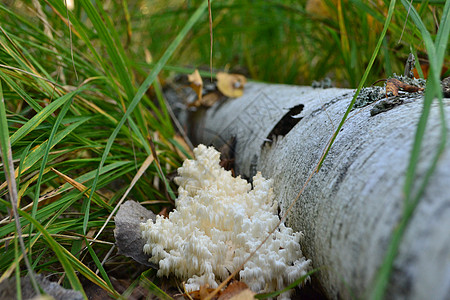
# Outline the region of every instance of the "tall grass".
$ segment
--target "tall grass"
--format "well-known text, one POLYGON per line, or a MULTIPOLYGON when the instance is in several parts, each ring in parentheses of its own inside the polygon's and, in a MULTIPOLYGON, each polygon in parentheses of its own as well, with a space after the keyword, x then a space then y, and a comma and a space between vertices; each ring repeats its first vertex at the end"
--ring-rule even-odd
MULTIPOLYGON (((0 80, 3 96, 0 105, 0 135, 2 150, 4 159, 0 171, 0 281, 15 274, 18 278, 28 272, 22 265, 27 257, 35 273, 60 274, 68 286, 83 291, 79 279, 80 274, 116 297, 120 297, 109 279, 113 264, 118 264, 127 273, 129 268, 121 257, 108 257, 113 244, 111 215, 125 193, 157 212, 173 203, 173 187, 165 177, 178 167, 186 150, 179 143, 164 102, 159 81, 174 72, 190 72, 197 66, 207 69, 210 63, 210 36, 206 0, 174 1, 119 1, 79 0, 72 11, 60 0, 43 0, 30 2, 6 1, 0 5, 0 80), (12 189, 6 174, 12 174, 17 185, 16 196, 19 218, 10 216, 11 204, 5 196, 12 189), (26 257, 22 256, 15 221, 19 219, 25 241, 26 257), (139 168, 145 169, 151 156, 156 158, 139 179, 134 180, 139 168)), ((388 1, 327 1, 321 12, 305 7, 306 1, 283 1, 224 0, 212 2, 214 41, 213 61, 216 69, 230 69, 245 73, 256 80, 303 84, 329 76, 340 86, 355 87, 361 82, 375 80, 403 70, 403 64, 411 48, 420 54, 428 54, 432 73, 427 90, 424 111, 417 133, 405 187, 405 225, 429 179, 428 175, 415 193, 415 168, 430 104, 438 94, 439 69, 449 56, 445 51, 448 40, 448 1, 429 1, 415 6, 403 30, 407 9, 392 10, 391 20, 383 38, 379 40, 388 12, 388 1), (442 18, 438 32, 435 28, 433 14, 442 18), (372 67, 370 72, 363 73, 368 65, 372 67)), ((402 233, 397 232, 377 281, 374 299, 382 295, 402 233)), ((162 293, 142 274, 135 283, 151 288, 157 293, 162 293)), ((428 173, 434 171, 442 146, 438 151, 428 173)))

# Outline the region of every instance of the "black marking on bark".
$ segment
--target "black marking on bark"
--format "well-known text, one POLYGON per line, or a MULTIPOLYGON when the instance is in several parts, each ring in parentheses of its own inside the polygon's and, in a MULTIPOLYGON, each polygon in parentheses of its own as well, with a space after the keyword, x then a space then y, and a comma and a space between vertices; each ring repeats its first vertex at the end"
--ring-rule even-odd
POLYGON ((272 141, 273 136, 284 136, 304 117, 300 117, 296 116, 299 115, 302 111, 304 107, 304 105, 303 104, 299 104, 289 109, 289 110, 274 127, 268 135, 267 134, 266 140, 271 143, 272 141))

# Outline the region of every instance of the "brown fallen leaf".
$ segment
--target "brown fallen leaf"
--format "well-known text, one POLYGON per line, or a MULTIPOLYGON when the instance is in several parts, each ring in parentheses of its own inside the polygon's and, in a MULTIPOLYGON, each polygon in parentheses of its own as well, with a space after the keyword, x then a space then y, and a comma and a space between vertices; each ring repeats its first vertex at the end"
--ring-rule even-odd
POLYGON ((424 89, 419 87, 407 84, 395 78, 388 78, 386 82, 386 97, 389 92, 391 92, 394 96, 398 96, 398 91, 401 90, 412 93, 414 92, 423 91, 424 89))
POLYGON ((397 83, 396 85, 396 81, 400 82, 399 80, 393 79, 395 80, 388 79, 386 83, 386 98, 389 92, 391 92, 394 96, 398 96, 398 93, 399 89, 397 83))
POLYGON ((236 74, 231 74, 220 72, 216 74, 217 80, 217 86, 220 92, 228 97, 235 98, 243 96, 243 90, 245 85, 247 81, 244 75, 236 74))
POLYGON ((254 298, 255 293, 250 290, 247 285, 243 282, 242 282, 237 281, 232 283, 223 291, 218 299, 219 300, 253 300, 254 298))

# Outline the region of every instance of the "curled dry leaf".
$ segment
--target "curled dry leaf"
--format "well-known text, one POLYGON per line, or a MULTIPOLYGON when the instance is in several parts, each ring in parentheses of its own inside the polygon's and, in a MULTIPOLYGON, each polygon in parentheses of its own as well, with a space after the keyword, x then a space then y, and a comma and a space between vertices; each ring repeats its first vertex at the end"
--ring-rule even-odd
POLYGON ((399 87, 398 86, 396 83, 396 82, 400 82, 399 80, 395 79, 388 79, 386 83, 386 98, 387 96, 387 95, 390 91, 394 96, 398 96, 399 87))
POLYGON ((245 85, 247 81, 244 75, 236 74, 231 74, 220 72, 216 74, 217 80, 217 87, 221 93, 228 97, 234 98, 241 97, 243 94, 244 85, 245 85))
POLYGON ((394 96, 398 96, 398 91, 401 90, 412 93, 414 92, 423 91, 424 89, 419 87, 407 84, 395 78, 388 78, 386 84, 386 96, 390 91, 394 96))
POLYGON ((201 102, 202 98, 203 81, 197 69, 193 72, 194 73, 188 75, 188 80, 190 84, 190 87, 194 90, 197 95, 199 100, 200 100, 201 102))

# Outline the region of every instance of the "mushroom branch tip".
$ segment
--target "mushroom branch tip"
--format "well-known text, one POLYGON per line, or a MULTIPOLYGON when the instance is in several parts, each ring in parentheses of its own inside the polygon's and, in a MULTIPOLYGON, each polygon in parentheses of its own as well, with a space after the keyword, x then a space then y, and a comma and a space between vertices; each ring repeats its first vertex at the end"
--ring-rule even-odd
MULTIPOLYGON (((253 179, 253 187, 245 180, 239 177, 233 177, 231 173, 220 166, 220 153, 213 148, 200 145, 194 150, 195 159, 185 161, 178 171, 179 176, 174 180, 179 186, 175 210, 170 213, 168 218, 157 216, 156 221, 149 220, 141 225, 142 235, 146 242, 144 252, 151 255, 149 261, 159 266, 158 276, 166 276, 172 274, 187 282, 186 287, 189 291, 197 290, 202 286, 207 284, 214 288, 241 265, 245 260, 261 243, 279 222, 277 213, 278 203, 275 199, 272 187, 272 180, 265 179, 259 172, 253 179)), ((307 273, 311 262, 304 257, 299 244, 301 233, 293 230, 282 223, 273 234, 244 266, 239 273, 240 280, 244 282, 255 292, 269 292, 281 289, 307 273)), ((290 296, 284 292, 281 298, 290 296)))

